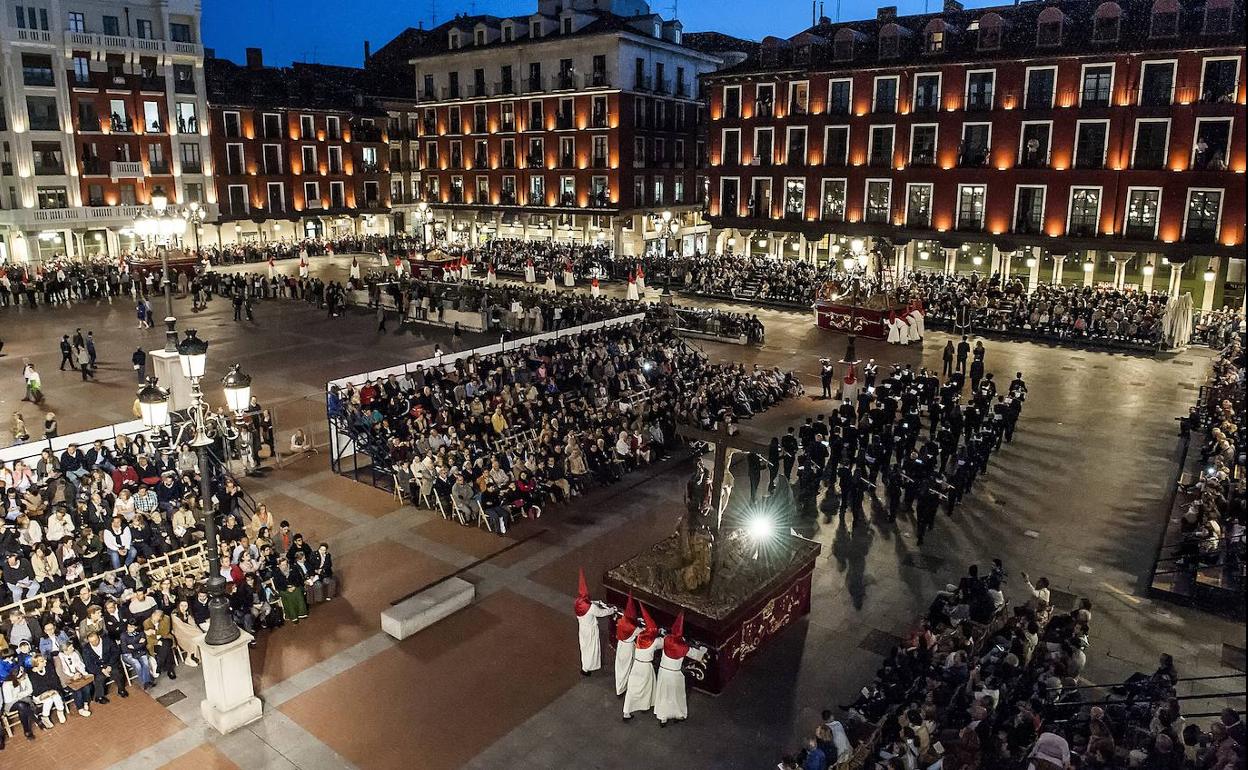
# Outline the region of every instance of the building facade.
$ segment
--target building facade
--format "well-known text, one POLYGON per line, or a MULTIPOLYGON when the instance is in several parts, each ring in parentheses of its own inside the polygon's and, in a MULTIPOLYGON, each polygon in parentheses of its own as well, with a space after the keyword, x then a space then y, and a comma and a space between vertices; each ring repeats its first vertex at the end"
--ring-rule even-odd
POLYGON ((635 254, 665 248, 689 252, 704 245, 709 226, 701 220, 705 179, 699 169, 705 156, 705 110, 699 99, 699 77, 720 67, 725 55, 708 47, 743 41, 683 35, 680 21, 664 20, 641 1, 541 0, 535 14, 520 17, 460 16, 425 33, 409 61, 414 77, 414 102, 390 108, 392 191, 396 228, 470 242, 490 237, 515 237, 612 244, 618 253, 635 254), (663 238, 654 225, 662 211, 670 211, 685 225, 674 239, 663 238), (432 222, 419 219, 424 208, 432 209, 432 222))
POLYGON ((899 268, 1012 273, 1036 281, 1153 285, 1192 290, 1199 307, 1242 301, 1245 210, 1244 5, 1230 0, 1108 0, 1064 0, 968 10, 948 1, 943 12, 898 18, 894 8, 882 8, 874 20, 834 23, 826 20, 788 40, 766 39, 755 57, 704 78, 709 97, 710 219, 717 229, 716 248, 821 260, 843 258, 846 239, 889 238, 899 268))
POLYGON ((140 245, 133 226, 136 218, 146 213, 152 192, 159 188, 175 203, 199 202, 207 219, 215 218, 216 201, 209 148, 203 48, 200 37, 200 3, 196 0, 139 0, 122 6, 103 0, 24 0, 4 9, 0 29, 0 261, 46 260, 59 256, 117 255, 140 245))
POLYGON ((215 227, 209 226, 205 235, 209 245, 223 245, 237 241, 315 238, 389 233, 390 183, 386 113, 375 106, 373 98, 366 98, 365 71, 354 68, 297 63, 287 68, 264 67, 260 49, 249 49, 245 66, 212 57, 206 62, 210 104, 212 153, 217 171, 215 180, 221 215, 215 227))

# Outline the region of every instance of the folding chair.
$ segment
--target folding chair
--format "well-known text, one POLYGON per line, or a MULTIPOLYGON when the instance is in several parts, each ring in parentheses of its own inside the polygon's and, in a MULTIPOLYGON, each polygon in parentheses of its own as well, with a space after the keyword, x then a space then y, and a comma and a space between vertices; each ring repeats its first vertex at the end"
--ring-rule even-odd
POLYGON ((477 524, 478 528, 484 528, 491 533, 494 531, 493 526, 483 507, 481 505, 479 501, 474 501, 478 511, 477 524))

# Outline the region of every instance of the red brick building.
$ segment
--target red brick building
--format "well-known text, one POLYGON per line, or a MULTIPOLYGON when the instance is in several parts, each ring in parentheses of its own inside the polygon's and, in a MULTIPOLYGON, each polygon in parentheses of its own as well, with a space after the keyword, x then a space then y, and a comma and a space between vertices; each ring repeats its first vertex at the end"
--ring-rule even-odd
POLYGON ((710 220, 719 229, 719 247, 825 259, 838 254, 846 238, 889 237, 904 267, 1044 274, 1044 280, 1151 284, 1161 262, 1194 264, 1174 278, 1188 281, 1208 303, 1221 300, 1221 278, 1241 286, 1244 242, 1245 118, 1243 4, 1227 0, 1104 2, 1078 0, 964 10, 953 1, 940 13, 901 17, 886 7, 872 20, 820 24, 787 40, 766 38, 757 57, 703 78, 710 96, 710 220))
POLYGON ((363 69, 297 63, 287 68, 263 67, 258 49, 249 49, 246 66, 211 57, 206 63, 211 119, 211 137, 221 224, 220 238, 226 243, 237 237, 295 238, 388 232, 390 199, 386 113, 361 96, 367 91, 363 69))

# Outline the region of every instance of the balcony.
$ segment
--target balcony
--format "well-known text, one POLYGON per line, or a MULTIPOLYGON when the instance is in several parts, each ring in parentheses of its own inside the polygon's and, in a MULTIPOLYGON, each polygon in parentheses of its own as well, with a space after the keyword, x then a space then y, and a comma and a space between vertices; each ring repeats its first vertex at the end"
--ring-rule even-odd
POLYGON ((1105 158, 1103 154, 1097 153, 1076 153, 1076 157, 1074 167, 1078 169, 1089 170, 1103 169, 1105 166, 1105 158))
POLYGON ((526 167, 528 168, 539 169, 544 168, 544 157, 539 154, 529 154, 526 159, 526 167))
POLYGON ((139 81, 139 87, 141 91, 155 92, 164 93, 166 86, 165 78, 156 76, 150 77, 141 77, 139 81))
POLYGON ((676 82, 674 95, 678 97, 685 97, 689 96, 689 87, 685 80, 681 80, 676 82))
POLYGON ((11 29, 6 27, 2 29, 11 36, 11 39, 17 42, 28 43, 54 44, 54 40, 51 32, 47 31, 27 29, 11 29))
POLYGON ((610 82, 606 72, 593 72, 584 76, 584 86, 586 89, 610 87, 610 82))
POLYGON ((203 173, 202 161, 195 160, 197 161, 183 161, 181 165, 181 172, 187 174, 199 174, 203 173))
POLYGON ((544 91, 544 78, 536 75, 523 79, 522 86, 524 93, 539 93, 544 91))
POLYGON ((127 118, 117 115, 113 115, 110 120, 110 129, 112 133, 133 133, 133 122, 127 118))
POLYGON ((595 169, 606 169, 608 166, 608 161, 606 156, 593 156, 591 163, 591 167, 595 169))
POLYGON ((1043 169, 1051 167, 1050 158, 1048 151, 1034 150, 1024 150, 1023 154, 1018 163, 1018 168, 1037 169, 1043 169))
POLYGON ((567 130, 575 128, 574 121, 572 113, 558 113, 556 116, 556 130, 567 130))
POLYGON ((936 165, 936 157, 933 151, 929 150, 916 150, 909 163, 913 167, 932 167, 936 165))
POLYGON ((168 175, 170 172, 170 167, 169 162, 165 160, 149 162, 149 175, 168 175))
POLYGON ((488 156, 483 153, 474 155, 473 162, 474 169, 484 169, 488 167, 488 156))
POLYGON ((1141 224, 1128 222, 1124 227, 1123 236, 1128 239, 1150 241, 1155 238, 1155 224, 1141 224))
POLYGON ((644 92, 649 92, 653 90, 652 79, 650 76, 638 73, 634 78, 634 90, 644 92))
POLYGON ((1039 235, 1043 234, 1043 230, 1042 223, 1039 217, 1034 217, 1025 215, 1021 215, 1015 220, 1013 232, 1017 234, 1035 235, 1039 235))
POLYGON ((988 165, 989 155, 987 148, 983 147, 976 147, 963 150, 958 159, 958 163, 959 167, 968 168, 983 167, 988 165))
POLYGON ((601 129, 607 127, 607 116, 605 110, 596 110, 591 113, 590 126, 592 128, 601 129))
POLYGON ((142 162, 120 161, 112 161, 109 167, 109 175, 114 180, 125 178, 142 178, 145 176, 142 162))
MULTIPOLYGON (((918 95, 914 101, 913 106, 913 112, 919 114, 928 114, 935 113, 939 110, 938 97, 935 95, 918 95)), ((846 114, 849 112, 846 107, 846 114)))
POLYGON ((960 232, 983 232, 984 228, 984 223, 981 218, 971 217, 960 217, 957 222, 956 229, 960 232))
POLYGON ((461 89, 457 84, 452 86, 446 86, 441 89, 441 98, 444 100, 453 100, 460 99, 462 93, 461 89))
POLYGON ((654 93, 662 95, 666 95, 670 93, 671 89, 671 81, 665 78, 656 78, 654 81, 654 93))
POLYGON ((23 84, 27 86, 48 87, 55 86, 55 79, 52 69, 29 68, 23 68, 23 84))
POLYGON ((577 88, 577 81, 575 73, 568 71, 558 73, 555 77, 555 90, 573 90, 577 88))
POLYGON ((1198 226, 1194 223, 1189 222, 1184 237, 1184 242, 1192 244, 1202 244, 1204 245, 1216 243, 1217 237, 1217 231, 1215 227, 1204 225, 1198 226))
POLYGON ((500 163, 500 167, 504 169, 516 169, 516 159, 514 154, 503 154, 500 163))
POLYGON ((494 85, 494 95, 515 95, 515 83, 509 79, 496 82, 494 85))
POLYGON ((560 156, 559 163, 559 167, 562 169, 574 169, 576 166, 574 154, 565 154, 560 156))
POLYGON ((500 195, 500 205, 504 205, 513 206, 518 205, 515 191, 507 192, 509 191, 503 191, 500 195))
POLYGON ((192 95, 196 93, 195 82, 193 79, 176 79, 174 89, 176 94, 192 95))
POLYGON ((89 48, 103 51, 153 53, 168 53, 201 57, 202 53, 202 46, 196 43, 167 41, 133 37, 66 31, 66 40, 70 47, 77 49, 89 48))
POLYGON ((46 162, 35 164, 34 169, 35 176, 57 176, 65 174, 65 169, 63 164, 59 162, 46 162))
POLYGON ((467 94, 469 98, 481 98, 489 96, 488 90, 486 85, 483 81, 479 83, 474 83, 467 86, 467 94))
POLYGON ((362 142, 383 142, 383 130, 378 126, 374 125, 360 124, 351 128, 351 136, 353 141, 362 142))

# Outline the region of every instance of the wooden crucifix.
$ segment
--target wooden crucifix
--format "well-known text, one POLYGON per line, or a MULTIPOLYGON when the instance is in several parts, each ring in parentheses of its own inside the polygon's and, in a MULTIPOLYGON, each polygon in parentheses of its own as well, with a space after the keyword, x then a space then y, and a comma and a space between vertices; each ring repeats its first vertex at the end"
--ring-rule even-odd
POLYGON ((723 499, 724 483, 730 461, 731 453, 736 450, 756 452, 766 457, 767 447, 739 435, 739 426, 736 422, 720 421, 713 431, 689 426, 680 426, 677 433, 688 441, 702 441, 714 445, 710 510, 713 517, 710 528, 713 535, 714 548, 712 554, 712 577, 717 573, 723 557, 722 541, 720 535, 723 515, 727 502, 723 499))

